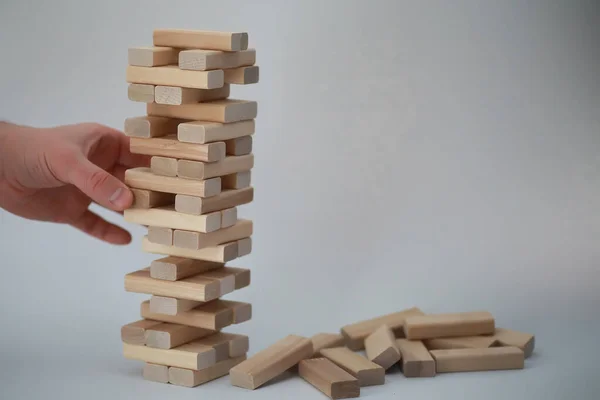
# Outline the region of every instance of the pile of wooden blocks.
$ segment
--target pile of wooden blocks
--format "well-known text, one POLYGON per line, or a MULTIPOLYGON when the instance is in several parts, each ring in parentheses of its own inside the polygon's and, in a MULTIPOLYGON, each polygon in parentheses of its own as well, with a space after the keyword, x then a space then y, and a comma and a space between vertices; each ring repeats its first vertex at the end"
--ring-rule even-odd
POLYGON ((123 326, 121 331, 124 357, 144 362, 143 375, 146 379, 183 386, 193 387, 228 374, 230 368, 245 360, 249 347, 249 337, 222 331, 228 326, 248 321, 252 314, 251 304, 221 299, 225 295, 250 285, 250 270, 225 265, 231 261, 251 253, 253 221, 238 217, 238 207, 252 202, 251 170, 254 165, 252 146, 258 102, 230 98, 231 85, 257 84, 259 76, 255 49, 248 49, 248 33, 162 29, 153 31, 153 46, 129 48, 126 77, 129 100, 146 103, 146 115, 126 119, 124 131, 130 138, 131 153, 151 156, 151 168, 134 168, 126 171, 125 182, 134 192, 134 205, 124 213, 125 220, 148 227, 141 246, 144 252, 163 255, 149 266, 125 275, 125 291, 152 295, 141 306, 141 320, 123 326))
POLYGON ((287 371, 294 370, 306 381, 326 395, 335 399, 360 397, 361 387, 386 384, 386 371, 397 365, 406 378, 433 377, 440 373, 524 369, 525 360, 533 353, 536 338, 530 334, 497 327, 494 317, 488 312, 479 311, 448 314, 425 314, 417 307, 344 326, 340 334, 320 333, 310 338, 291 334, 230 369, 230 381, 232 385, 253 390, 287 371), (357 352, 364 349, 364 355, 357 352))

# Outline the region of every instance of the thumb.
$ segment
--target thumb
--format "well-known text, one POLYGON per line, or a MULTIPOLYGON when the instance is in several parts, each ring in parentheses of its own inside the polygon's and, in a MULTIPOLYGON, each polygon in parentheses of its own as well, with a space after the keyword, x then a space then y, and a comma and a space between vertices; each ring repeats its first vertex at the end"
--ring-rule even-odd
POLYGON ((103 169, 94 164, 81 153, 78 152, 75 156, 73 167, 67 172, 69 182, 75 186, 94 201, 100 205, 115 211, 122 211, 130 206, 133 200, 133 195, 128 187, 118 179, 103 169))

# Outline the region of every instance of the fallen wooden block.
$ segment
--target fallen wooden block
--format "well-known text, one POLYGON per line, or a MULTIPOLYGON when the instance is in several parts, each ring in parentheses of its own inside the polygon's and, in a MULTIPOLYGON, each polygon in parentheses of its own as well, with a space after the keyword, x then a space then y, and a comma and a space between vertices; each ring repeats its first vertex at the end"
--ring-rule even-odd
POLYGON ((403 328, 404 322, 406 317, 416 315, 425 315, 418 307, 413 307, 405 310, 381 316, 367 320, 347 325, 341 328, 341 333, 346 339, 346 345, 353 350, 360 350, 364 348, 364 339, 382 325, 388 325, 396 337, 404 337, 403 328))
MULTIPOLYGON (((257 102, 253 101, 227 98, 227 99, 192 104, 172 105, 167 105, 154 103, 150 103, 146 105, 148 115, 191 120, 197 120, 227 123, 231 123, 246 120, 251 120, 256 118, 257 114, 257 102)), ((194 74, 201 71, 193 71, 194 74)))
POLYGON ((149 309, 150 313, 158 314, 175 315, 182 313, 182 312, 190 310, 205 303, 198 301, 161 296, 153 295, 149 301, 149 309))
POLYGON ((245 136, 227 140, 225 141, 226 147, 226 155, 233 156, 240 156, 250 154, 252 151, 252 142, 253 144, 252 136, 248 135, 249 136, 245 136))
POLYGON ((161 227, 148 226, 148 240, 152 242, 152 243, 156 243, 170 246, 173 245, 173 229, 161 227))
POLYGON ((235 156, 226 156, 223 160, 211 163, 200 162, 189 160, 177 160, 177 175, 184 178, 202 180, 214 177, 226 176, 227 175, 251 170, 254 166, 254 154, 247 154, 249 155, 235 156))
POLYGON ((502 328, 496 328, 493 337, 500 346, 506 346, 519 347, 524 353, 526 359, 531 356, 534 350, 535 344, 535 336, 531 334, 526 333, 502 328))
POLYGON ((159 156, 151 156, 151 164, 150 168, 152 173, 156 175, 175 177, 177 176, 177 160, 172 158, 159 156))
POLYGON ((255 120, 251 119, 232 123, 222 123, 206 121, 192 121, 179 124, 177 132, 178 140, 182 142, 203 144, 211 142, 219 142, 244 136, 253 135, 255 132, 255 120))
POLYGON ((150 103, 154 102, 155 98, 155 85, 139 84, 128 84, 128 99, 137 102, 150 103))
POLYGON ((214 330, 169 323, 161 323, 161 324, 153 326, 147 329, 146 334, 146 346, 163 349, 170 349, 198 339, 206 337, 215 334, 214 330))
POLYGON ((230 32, 208 31, 180 29, 156 29, 153 33, 153 42, 154 46, 165 46, 188 49, 200 49, 230 51, 238 51, 247 50, 248 46, 248 32, 230 32))
POLYGON ((385 372, 384 368, 368 360, 359 354, 354 352, 346 347, 338 347, 334 348, 321 349, 321 354, 352 375, 357 378, 361 387, 365 386, 380 385, 385 384, 385 372))
POLYGON ((184 50, 179 53, 178 64, 180 69, 196 70, 232 69, 244 66, 250 66, 255 64, 256 60, 256 49, 250 49, 234 52, 210 50, 204 50, 197 49, 193 50, 184 50))
POLYGON ((199 215, 193 215, 180 213, 176 211, 173 205, 146 209, 128 209, 123 212, 124 219, 129 222, 147 226, 169 228, 177 230, 183 230, 208 233, 209 232, 218 232, 221 227, 221 212, 215 212, 199 215))
POLYGON ((399 361, 400 361, 401 357, 400 351, 396 345, 396 340, 394 334, 388 326, 384 324, 370 335, 365 338, 365 348, 368 360, 373 362, 381 366, 386 370, 399 361))
POLYGON ((407 317, 404 326, 404 332, 407 339, 426 339, 444 337, 452 337, 481 335, 494 333, 495 329, 495 322, 493 316, 488 312, 464 312, 462 313, 438 314, 431 314, 419 316, 413 316, 407 317))
POLYGON ((182 70, 177 66, 163 66, 153 67, 127 66, 126 73, 126 82, 131 83, 145 84, 194 88, 199 89, 216 89, 224 86, 224 74, 223 70, 197 71, 182 70))
POLYGON ((150 276, 155 279, 160 279, 170 281, 174 281, 215 269, 222 268, 225 264, 172 256, 168 256, 152 261, 150 268, 150 276))
POLYGON ((360 387, 357 379, 326 358, 314 358, 300 361, 298 368, 299 375, 307 382, 332 399, 336 399, 355 398, 360 396, 360 387))
POLYGON ((127 136, 147 139, 150 138, 156 138, 174 134, 178 130, 178 125, 182 120, 163 117, 149 116, 139 116, 137 117, 131 117, 126 119, 124 125, 124 132, 127 136))
POLYGON ((132 345, 127 343, 123 343, 123 353, 125 358, 156 364, 199 370, 210 367, 216 363, 216 352, 214 348, 193 341, 173 349, 160 349, 137 345, 132 345))
POLYGON ((252 249, 252 239, 250 238, 244 238, 246 239, 239 240, 237 241, 238 251, 238 257, 241 257, 250 254, 252 249))
POLYGON ((247 66, 229 69, 224 69, 224 82, 227 84, 237 84, 239 85, 254 84, 259 82, 259 66, 253 65, 255 66, 247 66))
POLYGON ((237 223, 238 219, 238 214, 236 206, 228 209, 222 210, 220 211, 221 215, 221 228, 225 228, 233 226, 237 223))
POLYGON ((475 348, 485 348, 492 347, 499 343, 498 341, 493 335, 489 336, 486 335, 482 336, 473 336, 453 337, 449 337, 429 339, 425 339, 423 342, 429 350, 446 349, 475 348))
POLYGON ((174 246, 166 246, 150 242, 146 235, 142 239, 142 250, 149 253, 167 255, 221 263, 225 263, 233 260, 238 257, 238 242, 232 242, 212 247, 209 247, 198 250, 194 250, 176 247, 174 246))
POLYGON ((345 341, 344 337, 340 334, 324 333, 318 333, 310 338, 312 343, 314 352, 312 357, 320 357, 321 355, 320 351, 323 349, 343 346, 345 341))
POLYGON ((142 189, 129 188, 133 194, 134 198, 133 202, 130 208, 148 209, 149 208, 158 207, 168 205, 174 205, 175 201, 175 194, 170 193, 166 193, 142 189))
POLYGON ((149 46, 147 47, 133 47, 128 49, 128 64, 132 66, 151 67, 170 65, 177 64, 178 60, 179 49, 177 49, 170 47, 149 46))
MULTIPOLYGON (((216 162, 224 159, 226 155, 226 146, 224 142, 216 142, 205 144, 194 144, 179 142, 175 134, 163 137, 150 139, 133 137, 130 140, 130 151, 135 154, 141 154, 153 156, 160 156, 208 162, 216 162)), ((176 107, 184 107, 182 106, 173 106, 176 107)))
POLYGON ((129 169, 125 171, 125 184, 133 188, 149 190, 168 193, 189 195, 203 198, 215 196, 221 193, 221 179, 217 177, 201 181, 191 180, 186 179, 160 176, 153 174, 149 168, 143 167, 129 169))
POLYGON ((137 321, 124 325, 121 329, 121 338, 122 342, 135 345, 145 345, 146 339, 146 331, 152 327, 160 324, 160 321, 156 321, 145 319, 137 321))
POLYGON ((195 387, 208 382, 219 378, 229 374, 230 369, 247 359, 245 354, 241 356, 221 361, 210 367, 199 371, 186 369, 175 367, 170 367, 168 370, 169 383, 179 386, 188 387, 195 387))
POLYGON ((432 350, 430 353, 436 363, 436 373, 457 372, 487 371, 496 370, 524 369, 524 355, 523 351, 516 347, 493 347, 491 348, 449 349, 450 350, 432 350))
POLYGON ((251 171, 242 171, 244 172, 239 172, 227 175, 221 177, 222 186, 222 190, 233 190, 246 188, 251 186, 251 171))
POLYGON ((198 196, 179 194, 175 196, 175 210, 181 213, 193 215, 201 215, 247 204, 253 201, 254 190, 252 186, 238 190, 222 190, 220 194, 207 198, 203 198, 198 196))
POLYGON ((233 324, 237 324, 245 322, 251 319, 251 305, 246 303, 222 300, 217 300, 208 302, 190 310, 183 311, 175 315, 152 313, 149 307, 149 300, 142 302, 140 310, 141 314, 145 318, 163 322, 213 330, 217 331, 233 324), (246 317, 245 321, 242 316, 246 317))
POLYGON ((254 355, 230 370, 230 381, 231 385, 253 390, 283 373, 302 360, 311 357, 313 353, 312 343, 309 339, 295 335, 289 335, 269 347, 258 352, 254 355))
MULTIPOLYGON (((250 220, 241 219, 233 226, 216 230, 209 233, 202 233, 197 231, 183 230, 176 229, 173 234, 173 245, 177 247, 192 249, 200 249, 238 240, 251 236, 253 232, 253 222, 250 220)), ((190 218, 199 216, 188 215, 190 218)), ((213 214, 204 214, 208 216, 213 214)))
POLYGON ((143 378, 147 380, 162 383, 169 383, 169 368, 168 366, 149 363, 145 363, 143 370, 143 378))
POLYGON ((154 97, 153 101, 159 104, 175 105, 190 104, 228 98, 230 95, 230 85, 226 83, 221 88, 211 89, 199 89, 171 86, 156 86, 154 92, 154 97))
POLYGON ((402 359, 402 370, 405 377, 434 377, 436 373, 436 368, 434 360, 425 346, 422 341, 413 341, 406 339, 397 339, 396 344, 401 353, 402 359))

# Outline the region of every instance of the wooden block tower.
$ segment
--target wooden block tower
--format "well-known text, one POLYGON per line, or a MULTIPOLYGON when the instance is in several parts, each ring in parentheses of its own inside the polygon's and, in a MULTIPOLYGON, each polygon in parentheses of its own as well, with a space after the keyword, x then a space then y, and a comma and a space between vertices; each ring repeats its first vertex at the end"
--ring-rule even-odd
POLYGON ((139 320, 123 326, 121 332, 124 357, 144 362, 143 375, 148 380, 193 387, 228 374, 230 369, 246 359, 249 343, 248 336, 224 332, 225 327, 249 321, 252 313, 251 304, 223 299, 225 295, 248 286, 250 282, 250 270, 228 264, 251 252, 253 227, 252 220, 238 218, 238 208, 253 201, 254 192, 251 183, 251 170, 255 164, 252 147, 257 109, 257 101, 231 98, 232 86, 259 83, 255 49, 248 48, 248 34, 244 32, 225 32, 171 29, 153 31, 153 46, 129 48, 126 76, 129 100, 146 103, 146 115, 129 118, 125 121, 124 131, 130 138, 131 152, 151 156, 150 168, 134 168, 126 171, 125 182, 134 191, 135 203, 123 213, 126 220, 147 227, 147 235, 143 236, 142 250, 157 255, 151 266, 126 274, 124 290, 152 296, 141 304, 139 320))

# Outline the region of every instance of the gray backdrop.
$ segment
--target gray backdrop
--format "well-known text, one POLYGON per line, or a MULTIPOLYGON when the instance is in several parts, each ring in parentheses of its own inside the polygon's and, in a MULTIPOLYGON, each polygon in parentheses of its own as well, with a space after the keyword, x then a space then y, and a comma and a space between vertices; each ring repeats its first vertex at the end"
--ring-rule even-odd
MULTIPOLYGON (((152 29, 162 27, 249 31, 250 46, 257 48, 262 82, 248 87, 234 86, 232 96, 259 101, 253 179, 255 202, 241 209, 241 216, 255 220, 254 252, 231 265, 252 268, 252 285, 227 297, 253 303, 253 320, 229 330, 251 336, 251 354, 290 333, 309 335, 322 331, 335 332, 344 324, 417 305, 428 313, 487 309, 495 315, 498 325, 537 334, 537 352, 522 371, 441 375, 431 380, 407 380, 397 372, 389 373, 386 385, 362 389, 367 398, 563 398, 594 399, 600 386, 597 379, 600 230, 600 196, 599 7, 591 1, 368 1, 46 1, 4 0, 0 6, 0 117, 20 123, 41 126, 94 121, 121 128, 126 117, 144 114, 144 105, 128 101, 125 74, 128 46, 151 45, 152 29)), ((324 398, 320 393, 298 378, 286 379, 253 392, 231 387, 226 378, 192 390, 142 381, 141 363, 121 358, 120 326, 137 319, 143 296, 123 291, 123 274, 147 266, 156 256, 141 253, 142 228, 124 223, 119 215, 100 211, 133 231, 133 245, 114 248, 67 227, 26 221, 0 211, 0 230, 3 277, 0 281, 0 397, 8 399, 62 398, 113 399, 207 398, 218 393, 219 398, 324 398)))

